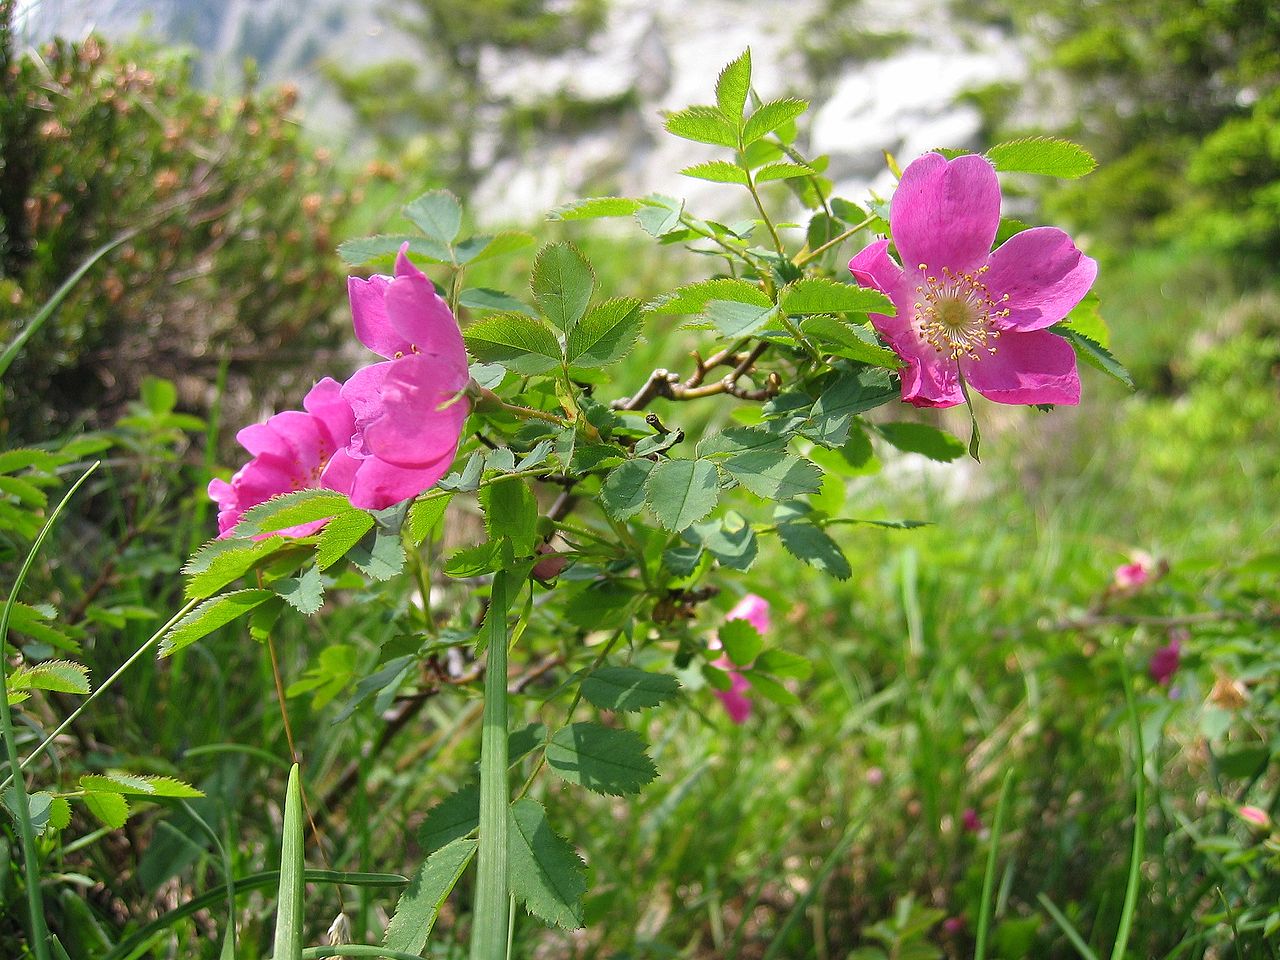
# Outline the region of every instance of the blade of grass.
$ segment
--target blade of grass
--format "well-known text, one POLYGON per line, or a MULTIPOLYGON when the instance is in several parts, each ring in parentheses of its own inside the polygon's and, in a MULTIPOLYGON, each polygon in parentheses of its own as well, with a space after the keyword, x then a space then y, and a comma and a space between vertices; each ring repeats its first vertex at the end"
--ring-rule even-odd
MULTIPOLYGON (((215 905, 225 897, 225 886, 206 892, 179 906, 143 927, 127 939, 122 941, 101 960, 121 960, 128 957, 151 938, 188 916, 215 905)), ((330 883, 361 887, 403 887, 409 884, 409 878, 395 874, 352 873, 308 868, 304 875, 305 881, 313 884, 330 883)), ((231 884, 237 898, 255 890, 278 886, 280 879, 280 871, 272 870, 237 878, 231 884)))
POLYGON ((762 960, 775 960, 784 948, 785 938, 811 905, 828 877, 856 838, 863 822, 861 818, 850 825, 823 862, 805 893, 798 899, 769 945, 762 960))
POLYGON ((1037 899, 1057 924, 1080 955, 1085 960, 1099 960, 1096 954, 1090 947, 1071 922, 1049 898, 1046 894, 1042 892, 1037 895, 1037 899))
MULTIPOLYGON (((23 770, 45 751, 94 701, 104 694, 138 659, 164 636, 172 626, 198 605, 201 601, 194 599, 186 604, 163 625, 85 699, 21 762, 20 766, 23 770)), ((4 791, 13 780, 12 770, 9 776, 0 785, 0 792, 4 791)))
POLYGON ((494 575, 485 623, 488 657, 485 680, 480 769, 480 808, 477 892, 470 951, 471 960, 502 960, 506 957, 510 907, 507 879, 508 767, 507 652, 507 614, 515 592, 505 570, 494 575))
POLYGON ((421 960, 420 955, 393 950, 380 946, 347 944, 343 945, 314 947, 304 949, 301 954, 302 960, 327 960, 327 958, 352 957, 361 957, 384 958, 388 960, 421 960))
MULTIPOLYGON (((31 820, 25 779, 18 756, 7 689, 7 675, 5 657, 0 653, 0 726, 12 784, 13 807, 18 826, 23 855, 23 866, 32 941, 30 945, 36 960, 50 960, 49 934, 44 914, 40 885, 40 866, 35 844, 35 835, 31 820)), ((13 606, 39 551, 55 523, 74 495, 101 463, 96 460, 70 488, 45 521, 28 552, 12 586, 0 617, 0 652, 7 643, 9 625, 13 606)))
POLYGON ((1128 667, 1121 657, 1121 671, 1126 703, 1134 739, 1136 758, 1135 813, 1134 834, 1125 897, 1111 960, 1123 960, 1131 930, 1141 881, 1141 868, 1145 847, 1146 778, 1144 741, 1128 667))
POLYGON ((304 839, 299 768, 295 762, 290 771, 286 792, 276 926, 272 956, 277 960, 301 960, 303 947, 303 910, 305 865, 304 860, 304 839))
POLYGON ((136 228, 124 233, 95 250, 66 280, 17 335, 0 356, 0 379, 3 377, 26 343, 56 311, 66 297, 87 272, 105 255, 138 232, 136 228))
POLYGON ((992 829, 981 897, 981 903, 976 933, 975 960, 985 960, 985 955, 994 902, 993 898, 999 843, 1003 830, 1007 806, 1013 783, 1014 771, 1011 769, 1006 772, 1002 785, 992 829))

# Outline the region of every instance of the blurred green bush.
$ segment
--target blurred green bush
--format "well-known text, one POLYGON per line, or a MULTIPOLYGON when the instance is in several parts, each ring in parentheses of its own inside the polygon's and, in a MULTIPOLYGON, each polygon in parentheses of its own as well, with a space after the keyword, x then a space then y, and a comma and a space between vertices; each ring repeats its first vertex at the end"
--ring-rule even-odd
POLYGON ((201 406, 222 362, 271 398, 292 387, 282 369, 309 376, 309 354, 335 344, 345 323, 330 314, 344 302, 334 229, 354 200, 340 185, 327 152, 308 148, 289 116, 297 91, 258 92, 249 72, 242 96, 227 101, 194 88, 189 54, 140 44, 113 50, 95 36, 76 44, 60 40, 21 54, 0 8, 0 341, 8 342, 55 289, 99 246, 129 231, 138 231, 93 269, 74 298, 29 342, 5 380, 4 424, 14 440, 42 440, 69 423, 110 423, 147 374, 176 379, 185 405, 201 406))

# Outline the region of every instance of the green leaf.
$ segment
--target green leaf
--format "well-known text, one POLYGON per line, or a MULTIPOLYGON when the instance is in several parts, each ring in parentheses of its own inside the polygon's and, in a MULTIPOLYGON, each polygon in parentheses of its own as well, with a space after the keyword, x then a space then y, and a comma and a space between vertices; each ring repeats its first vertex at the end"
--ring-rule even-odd
POLYGON ((71 809, 68 800, 63 797, 53 797, 49 813, 48 826, 54 830, 63 830, 69 825, 71 817, 71 809))
POLYGON ((492 236, 479 236, 468 239, 458 244, 456 250, 457 264, 473 264, 518 252, 536 243, 536 239, 530 234, 518 231, 504 231, 492 236))
POLYGON ((863 222, 868 216, 867 211, 858 205, 842 198, 832 198, 829 205, 834 216, 845 223, 851 225, 863 222))
POLYGON ((807 564, 840 580, 848 579, 852 572, 846 557, 832 538, 814 524, 807 522, 789 522, 778 525, 778 533, 785 549, 794 556, 807 564))
POLYGON ((624 521, 636 514, 643 508, 646 496, 645 489, 649 476, 657 465, 652 460, 629 460, 618 466, 609 473, 601 489, 600 498, 601 505, 615 520, 624 521))
POLYGON ((722 624, 717 633, 725 651, 731 661, 739 667, 749 666, 758 656, 763 646, 763 638, 757 629, 745 619, 732 619, 722 624))
POLYGON ((754 670, 777 677, 784 678, 806 679, 812 675, 813 664, 803 656, 775 648, 765 651, 758 656, 752 666, 754 670))
POLYGON ((404 526, 404 532, 413 546, 418 547, 427 540, 442 519, 452 499, 451 495, 441 496, 435 495, 417 498, 410 507, 404 526))
POLYGON ((177 779, 165 776, 132 774, 121 771, 112 771, 105 774, 82 775, 79 781, 80 789, 97 793, 114 793, 130 796, 191 799, 206 796, 203 792, 177 779))
POLYGON ((434 190, 420 196, 404 207, 402 214, 412 222, 429 238, 447 247, 451 246, 460 231, 462 219, 462 210, 458 199, 447 190, 434 190))
POLYGON ((414 234, 394 234, 348 240, 339 245, 337 252, 343 261, 354 266, 361 266, 373 261, 396 255, 404 243, 408 242, 410 252, 428 260, 440 263, 452 262, 449 248, 432 239, 414 234))
POLYGON ((562 356, 561 346, 554 332, 541 320, 517 313, 505 313, 486 316, 471 323, 464 332, 464 339, 471 354, 482 362, 499 363, 516 373, 529 374, 542 373, 560 363, 562 356))
POLYGON ((826 446, 839 446, 845 442, 856 415, 886 403, 898 396, 899 392, 882 370, 864 368, 858 371, 843 374, 823 392, 813 406, 809 421, 801 430, 805 435, 826 446))
POLYGON ((324 602, 324 588, 318 566, 309 566, 300 576, 276 580, 270 584, 271 588, 299 613, 308 616, 318 613, 324 602))
POLYGON ((653 673, 633 667, 604 666, 589 674, 581 683, 582 695, 587 701, 600 708, 617 711, 635 711, 654 706, 674 696, 681 685, 674 677, 653 673))
POLYGON ((681 217, 683 210, 683 201, 655 194, 644 199, 641 208, 635 213, 635 218, 642 228, 654 238, 660 238, 682 230, 681 217))
POLYGON ((770 451, 784 451, 787 443, 786 437, 755 427, 734 426, 706 436, 697 444, 697 455, 701 458, 736 454, 751 451, 765 450, 770 451))
POLYGON ((185 593, 187 599, 202 599, 212 596, 242 576, 286 543, 282 537, 270 537, 263 540, 253 541, 236 538, 216 539, 209 542, 193 555, 182 568, 182 572, 190 578, 186 586, 185 593))
POLYGON ((468 288, 461 292, 458 302, 461 307, 488 312, 522 313, 529 316, 536 316, 531 308, 520 300, 504 292, 487 288, 468 288))
POLYGON ((1110 330, 1100 311, 1100 301, 1096 292, 1090 291, 1059 325, 1074 331, 1091 340, 1105 349, 1110 349, 1110 330))
POLYGON ((403 570, 406 558, 400 535, 380 527, 375 527, 372 538, 368 534, 357 544, 348 551, 349 558, 365 575, 376 581, 382 582, 391 579, 403 570))
POLYGON ((274 497, 246 512, 236 528, 236 534, 243 536, 254 536, 278 531, 334 517, 354 510, 345 494, 330 490, 310 488, 274 497))
POLYGON ((554 208, 546 215, 548 219, 554 221, 567 221, 630 216, 645 206, 641 201, 629 198, 611 197, 597 197, 577 200, 554 208))
POLYGON ((738 147, 738 135, 737 126, 726 119, 718 107, 704 106, 692 106, 683 110, 667 113, 665 117, 665 129, 676 136, 697 142, 733 148, 738 147))
POLYGON ((716 98, 720 112, 733 123, 740 124, 750 90, 752 67, 750 48, 747 48, 740 56, 725 66, 719 75, 716 85, 716 98))
POLYGON ((1032 137, 1005 142, 992 147, 986 155, 999 172, 1019 172, 1073 179, 1086 175, 1096 167, 1096 161, 1087 150, 1069 141, 1045 137, 1032 137))
POLYGON ((92 815, 105 826, 110 829, 118 829, 123 826, 130 814, 130 808, 128 802, 120 794, 113 792, 107 793, 86 793, 80 799, 92 815))
POLYGON ((47 451, 28 448, 17 448, 0 452, 0 474, 10 474, 33 467, 40 472, 52 472, 59 466, 61 458, 47 451))
POLYGON ((475 782, 457 790, 429 809, 418 833, 419 842, 429 854, 471 834, 479 825, 479 786, 475 782))
POLYGON ((895 370, 904 365, 896 353, 882 346, 875 336, 865 326, 829 316, 818 315, 805 318, 800 324, 802 332, 821 346, 826 352, 860 362, 895 370))
POLYGON ((17 691, 41 690, 78 695, 87 695, 91 692, 88 667, 66 660, 51 660, 32 665, 20 665, 5 679, 8 690, 17 691))
POLYGON ((673 293, 656 298, 646 306, 653 313, 694 315, 702 313, 711 301, 732 301, 767 308, 773 307, 772 300, 756 285, 736 278, 717 278, 682 286, 673 293))
POLYGON ((722 466, 752 493, 765 499, 782 500, 819 492, 822 481, 822 471, 809 461, 783 451, 756 450, 736 454, 724 461, 722 466))
POLYGON ((758 553, 758 544, 754 530, 741 516, 730 511, 723 519, 696 524, 684 532, 685 538, 698 543, 711 553, 722 566, 745 572, 751 567, 758 553))
POLYGON ((344 556, 361 541, 375 523, 374 517, 367 512, 360 510, 353 510, 329 520, 320 534, 316 555, 316 565, 321 570, 327 569, 344 556))
POLYGON ((743 675, 748 681, 754 693, 774 703, 791 706, 797 705, 801 702, 797 696, 771 677, 753 669, 743 671, 743 675))
POLYGON ((681 170, 681 174, 689 177, 713 182, 738 184, 746 186, 750 183, 747 172, 739 166, 728 161, 720 160, 713 160, 689 166, 681 170))
POLYGON ((203 602, 175 624, 160 642, 159 657, 166 657, 239 618, 275 596, 274 592, 264 589, 245 589, 226 594, 203 602))
POLYGON ((630 581, 605 580, 592 583, 574 593, 564 608, 564 616, 573 624, 585 630, 621 629, 626 627, 632 616, 635 602, 640 595, 638 588, 630 581))
POLYGON ((446 575, 455 578, 467 578, 479 576, 492 572, 499 568, 502 562, 500 544, 496 542, 487 542, 480 545, 464 548, 455 552, 448 557, 443 568, 446 575))
POLYGON ((562 728, 553 736, 546 751, 546 760, 551 769, 568 782, 578 784, 598 793, 618 796, 636 793, 657 776, 656 768, 645 750, 644 740, 631 730, 608 728, 595 723, 577 722, 562 728))
POLYGON ((579 366, 602 366, 618 361, 630 353, 639 335, 643 322, 639 300, 624 298, 609 300, 595 306, 568 335, 566 357, 568 363, 579 366))
POLYGON ((36 485, 25 479, 17 477, 0 475, 0 493, 12 496, 22 505, 37 510, 41 510, 47 505, 48 499, 46 494, 36 485))
POLYGON ((419 956, 427 943, 442 906, 476 853, 479 841, 472 839, 457 839, 431 854, 416 872, 409 886, 401 895, 385 935, 383 946, 389 950, 419 956))
POLYGON ((674 532, 679 532, 706 516, 715 507, 718 497, 718 477, 715 465, 707 460, 677 460, 669 459, 661 462, 652 469, 646 487, 646 500, 663 527, 674 532))
POLYGON ((810 277, 796 281, 783 289, 780 299, 781 306, 786 313, 799 315, 812 314, 862 313, 872 312, 892 316, 895 312, 892 302, 882 293, 852 284, 822 278, 810 277))
POLYGON ((305 848, 299 765, 295 763, 290 770, 285 797, 279 882, 276 907, 277 912, 272 955, 273 960, 301 960, 304 937, 305 848))
POLYGON ((922 454, 930 459, 941 462, 950 462, 965 454, 966 446, 964 442, 951 435, 926 424, 911 422, 892 422, 878 425, 876 429, 891 444, 901 450, 922 454))
POLYGON ((551 829, 542 806, 535 800, 523 798, 510 805, 508 839, 508 877, 511 894, 532 914, 547 922, 568 929, 579 929, 585 925, 582 898, 588 890, 585 866, 572 846, 551 829))
POLYGON ((525 482, 518 478, 508 478, 491 483, 480 491, 480 500, 484 513, 485 527, 491 541, 505 540, 510 541, 513 557, 532 556, 540 539, 538 532, 539 512, 537 501, 525 482))
MULTIPOLYGON (((808 101, 792 98, 784 98, 764 104, 753 113, 747 121, 743 131, 743 144, 748 145, 801 116, 808 108, 808 101)), ((736 144, 726 144, 732 147, 736 144)))
POLYGON ((729 300, 714 300, 707 304, 705 316, 726 339, 736 339, 750 335, 760 329, 777 316, 777 309, 772 305, 765 307, 741 303, 729 300))
POLYGON ((1136 390, 1136 386, 1129 371, 1103 346, 1090 338, 1074 330, 1059 324, 1050 328, 1050 332, 1058 335, 1070 342, 1079 357, 1123 384, 1131 390, 1136 390))
POLYGON ((595 274, 586 260, 574 245, 564 242, 545 245, 535 259, 531 279, 532 293, 544 316, 563 331, 569 334, 584 316, 595 287, 595 274))
POLYGON ((763 167, 756 172, 755 179, 757 183, 811 176, 815 175, 815 171, 805 165, 785 161, 770 164, 763 167))

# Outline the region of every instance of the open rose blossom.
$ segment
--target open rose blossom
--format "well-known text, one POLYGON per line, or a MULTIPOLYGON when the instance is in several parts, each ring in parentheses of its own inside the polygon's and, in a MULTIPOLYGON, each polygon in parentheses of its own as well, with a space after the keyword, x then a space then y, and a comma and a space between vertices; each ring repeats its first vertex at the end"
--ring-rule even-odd
MULTIPOLYGON (((751 703, 745 692, 750 689, 750 682, 737 670, 728 656, 722 656, 712 664, 727 673, 732 683, 728 691, 713 691, 725 707, 732 721, 736 724, 744 723, 751 711, 751 703)), ((726 616, 726 620, 744 619, 762 634, 770 627, 769 606, 767 601, 755 594, 746 594, 726 616)), ((713 637, 709 643, 710 649, 722 649, 722 644, 718 637, 713 637)))
POLYGON ((394 277, 349 278, 348 287, 356 335, 366 346, 387 360, 359 369, 342 387, 342 395, 354 413, 354 430, 349 443, 335 454, 324 473, 325 484, 348 491, 352 505, 365 509, 381 509, 415 496, 432 486, 450 469, 469 408, 464 392, 469 380, 467 357, 457 321, 428 278, 407 260, 407 242, 397 256, 394 277))
MULTIPOLYGON (((236 438, 254 457, 228 481, 212 480, 207 491, 219 508, 218 518, 219 536, 226 536, 248 509, 279 495, 307 488, 325 487, 347 493, 347 489, 323 475, 326 466, 337 451, 348 442, 354 430, 354 413, 341 395, 341 386, 331 378, 324 378, 313 387, 304 400, 304 411, 287 411, 273 415, 265 423, 252 425, 239 431, 236 438)), ((306 536, 323 526, 324 520, 278 531, 285 536, 306 536)))
POLYGON ((907 365, 902 372, 902 399, 920 407, 948 407, 964 402, 961 379, 990 400, 1011 404, 1077 404, 1081 393, 1075 354, 1069 342, 1045 329, 1065 318, 1093 285, 1097 263, 1080 252, 1065 232, 1048 226, 1029 229, 1012 236, 994 252, 990 250, 999 225, 1001 197, 995 169, 982 156, 968 155, 951 160, 930 152, 907 166, 890 204, 890 224, 893 241, 902 260, 901 266, 888 255, 889 239, 874 242, 852 258, 849 267, 858 284, 885 293, 894 302, 896 316, 871 314, 873 324, 907 365))

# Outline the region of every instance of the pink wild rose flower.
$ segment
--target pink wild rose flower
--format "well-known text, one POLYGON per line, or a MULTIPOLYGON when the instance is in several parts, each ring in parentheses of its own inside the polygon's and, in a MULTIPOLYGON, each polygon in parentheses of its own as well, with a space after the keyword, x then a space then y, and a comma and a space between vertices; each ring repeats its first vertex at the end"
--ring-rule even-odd
POLYGON ((1148 665, 1148 674, 1153 681, 1162 686, 1168 686, 1181 664, 1182 640, 1176 636, 1170 639, 1167 645, 1157 648, 1151 656, 1148 665))
MULTIPOLYGON (((227 482, 217 478, 209 483, 208 493, 218 506, 219 537, 228 535, 247 510, 276 496, 307 488, 325 487, 347 493, 347 489, 327 478, 325 467, 338 450, 347 443, 354 430, 354 418, 351 408, 342 397, 340 384, 330 378, 324 378, 316 384, 304 399, 304 411, 287 411, 273 415, 264 423, 246 427, 237 433, 237 439, 254 457, 227 482)), ((323 526, 324 520, 278 531, 285 536, 307 536, 323 526)))
POLYGON ((890 203, 890 228, 902 265, 890 258, 887 239, 870 244, 850 261, 849 267, 858 284, 882 292, 894 302, 895 316, 871 314, 873 324, 907 365, 902 372, 902 399, 919 407, 948 407, 964 402, 961 379, 988 399, 1007 404, 1077 404, 1081 393, 1075 354, 1069 342, 1045 329, 1065 318, 1092 286, 1097 270, 1095 261, 1081 253, 1062 229, 1041 226, 1020 232, 992 251, 1000 217, 1001 193, 994 168, 981 156, 967 155, 948 160, 938 153, 928 153, 908 165, 890 203))
POLYGON ((450 469, 470 405, 463 394, 469 382, 468 361, 457 321, 428 278, 407 259, 407 242, 397 256, 394 277, 349 278, 348 285, 355 332, 362 343, 387 361, 360 368, 342 387, 342 395, 354 411, 355 425, 349 443, 336 453, 324 474, 325 480, 348 492, 353 506, 365 509, 381 509, 415 496, 432 486, 450 469))
MULTIPOLYGON (((735 724, 743 724, 751 712, 751 703, 746 694, 751 684, 734 666, 733 662, 726 656, 721 656, 712 665, 728 673, 731 685, 728 691, 714 691, 735 724)), ((770 628, 769 603, 757 595, 748 593, 726 614, 726 620, 742 619, 747 621, 762 635, 770 628)), ((722 644, 718 637, 713 637, 709 645, 711 649, 722 649, 722 644)))
POLYGON ((1156 565, 1151 555, 1141 551, 1135 551, 1131 556, 1129 563, 1118 566, 1113 573, 1113 583, 1118 590, 1135 591, 1151 582, 1155 575, 1156 565))

